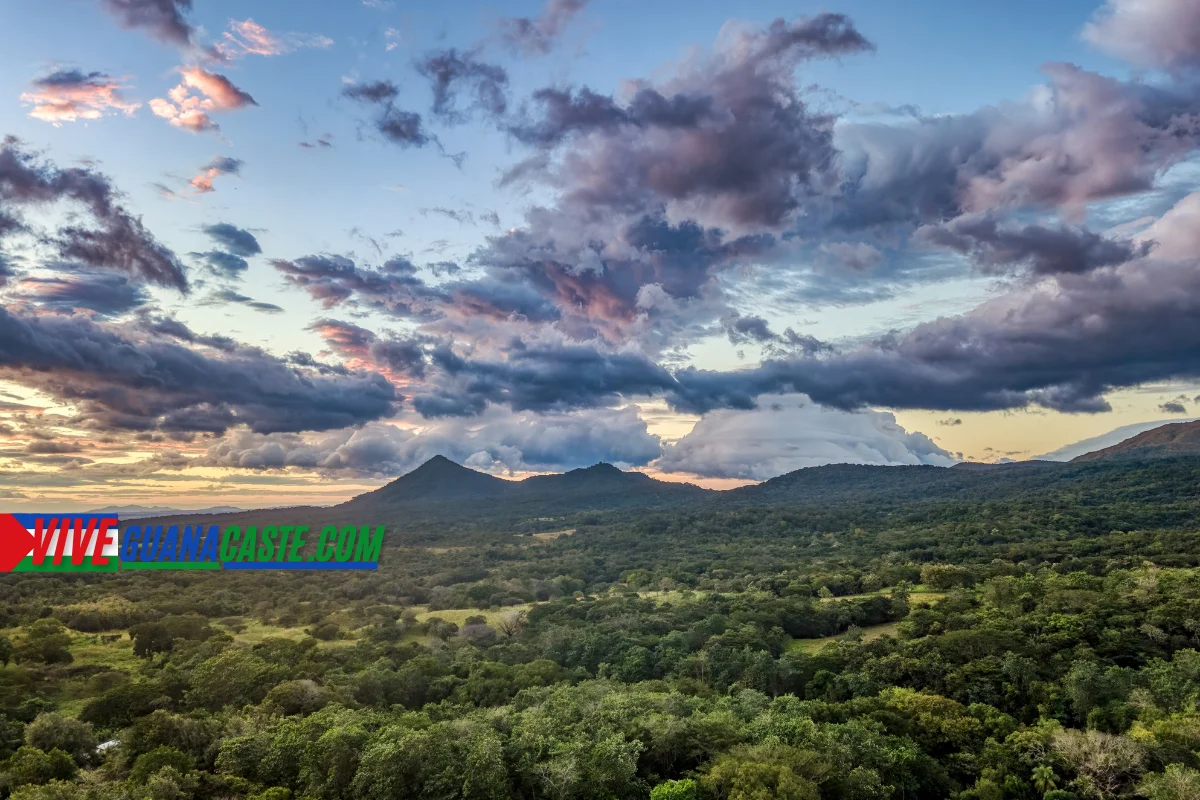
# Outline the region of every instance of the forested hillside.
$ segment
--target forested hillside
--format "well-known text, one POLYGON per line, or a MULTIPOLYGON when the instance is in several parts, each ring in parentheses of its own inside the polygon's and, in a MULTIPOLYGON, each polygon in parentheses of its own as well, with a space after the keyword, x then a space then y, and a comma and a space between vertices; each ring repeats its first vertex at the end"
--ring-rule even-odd
POLYGON ((732 493, 690 492, 689 502, 610 503, 600 484, 632 485, 610 470, 575 475, 540 508, 532 491, 513 506, 494 496, 495 516, 461 510, 462 494, 409 516, 397 500, 378 573, 121 572, 115 575, 9 575, 0 579, 0 791, 20 800, 136 798, 496 798, 810 799, 957 798, 964 800, 1200 797, 1200 458, 1180 458, 1015 466, 990 470, 823 466, 732 493))

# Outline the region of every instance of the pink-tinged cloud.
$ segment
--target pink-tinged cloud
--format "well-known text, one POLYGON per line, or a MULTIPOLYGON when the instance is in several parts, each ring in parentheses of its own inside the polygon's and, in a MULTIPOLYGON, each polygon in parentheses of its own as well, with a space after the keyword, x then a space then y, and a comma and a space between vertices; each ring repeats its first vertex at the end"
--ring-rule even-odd
POLYGON ((172 125, 194 133, 219 130, 219 125, 210 118, 208 111, 227 111, 258 104, 251 95, 239 88, 223 75, 207 71, 197 65, 181 69, 182 82, 168 91, 168 99, 160 98, 152 99, 149 104, 154 114, 168 120, 172 125))
POLYGON ((32 105, 29 116, 58 126, 65 122, 74 122, 80 119, 91 120, 119 112, 131 116, 141 104, 126 101, 120 92, 124 87, 121 81, 100 72, 84 73, 78 70, 59 70, 33 82, 30 90, 19 97, 23 103, 32 105))
POLYGON ((212 102, 212 107, 219 110, 230 110, 258 104, 251 95, 237 87, 226 77, 217 73, 209 72, 197 66, 182 69, 183 85, 201 93, 212 102))
POLYGON ((214 191, 213 180, 222 175, 237 175, 242 165, 242 160, 226 157, 216 157, 203 167, 199 173, 188 181, 197 195, 214 191))
POLYGON ((166 119, 173 126, 195 133, 219 130, 219 125, 213 121, 206 112, 198 108, 183 108, 161 98, 156 98, 149 101, 150 108, 155 115, 166 119))
POLYGON ((224 41, 215 47, 227 60, 248 55, 273 56, 304 48, 327 48, 333 44, 333 40, 320 34, 289 33, 278 35, 272 33, 249 18, 242 21, 230 20, 230 29, 223 34, 224 41))
POLYGON ((1106 4, 1083 30, 1083 37, 1098 47, 1131 63, 1173 71, 1200 68, 1200 5, 1194 0, 1107 0, 1106 4))

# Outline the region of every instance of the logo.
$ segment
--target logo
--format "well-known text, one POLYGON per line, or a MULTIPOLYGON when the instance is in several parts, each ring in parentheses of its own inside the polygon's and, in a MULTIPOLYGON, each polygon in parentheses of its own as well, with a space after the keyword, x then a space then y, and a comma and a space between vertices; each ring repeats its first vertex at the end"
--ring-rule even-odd
POLYGON ((0 572, 115 572, 119 569, 117 516, 74 515, 65 514, 0 514, 0 572))
POLYGON ((119 570, 377 570, 385 526, 353 525, 326 525, 316 534, 308 526, 286 525, 249 526, 228 525, 222 530, 216 525, 160 525, 129 523, 121 533, 118 516, 40 514, 0 514, 0 572, 115 572, 119 570))

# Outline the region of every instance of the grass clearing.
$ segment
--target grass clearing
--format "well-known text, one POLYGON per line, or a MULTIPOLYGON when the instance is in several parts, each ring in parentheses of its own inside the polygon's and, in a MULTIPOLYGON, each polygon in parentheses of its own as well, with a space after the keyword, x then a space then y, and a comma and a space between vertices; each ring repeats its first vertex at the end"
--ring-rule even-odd
MULTIPOLYGON (((791 642, 789 649, 795 650, 808 654, 816 653, 830 643, 845 639, 846 633, 815 639, 796 639, 791 642)), ((899 622, 891 622, 872 626, 867 626, 860 629, 862 633, 862 641, 867 642, 872 641, 886 635, 894 636, 898 628, 899 622)))

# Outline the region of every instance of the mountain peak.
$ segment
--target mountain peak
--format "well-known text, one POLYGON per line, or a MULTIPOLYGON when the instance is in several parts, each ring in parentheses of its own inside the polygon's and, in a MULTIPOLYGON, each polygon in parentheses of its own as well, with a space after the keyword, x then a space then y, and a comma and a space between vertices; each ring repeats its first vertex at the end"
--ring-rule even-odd
POLYGON ((1072 462, 1082 462, 1112 460, 1136 460, 1200 455, 1200 420, 1191 422, 1169 423, 1138 434, 1115 445, 1076 457, 1072 462))
POLYGON ((509 486, 509 482, 461 465, 441 455, 435 455, 415 469, 405 474, 367 495, 376 500, 391 502, 411 502, 466 499, 500 496, 509 486))

